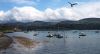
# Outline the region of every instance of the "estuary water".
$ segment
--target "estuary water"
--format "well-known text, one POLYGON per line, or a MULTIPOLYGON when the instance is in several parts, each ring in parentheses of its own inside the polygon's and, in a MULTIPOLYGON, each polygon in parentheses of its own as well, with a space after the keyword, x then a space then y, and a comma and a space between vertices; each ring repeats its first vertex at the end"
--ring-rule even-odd
POLYGON ((23 52, 21 53, 15 53, 17 52, 21 52, 21 51, 14 51, 15 50, 7 51, 9 52, 5 54, 11 54, 13 52, 13 54, 100 54, 100 30, 66 30, 62 31, 31 31, 24 33, 26 32, 21 32, 7 33, 8 36, 20 36, 29 38, 40 42, 42 44, 37 47, 39 48, 36 48, 33 50, 30 49, 26 51, 22 51, 23 52), (54 37, 50 38, 46 37, 49 33, 51 34, 58 33, 64 37, 62 38, 58 38, 54 37), (85 34, 87 36, 79 36, 79 32, 80 34, 81 32, 85 34), (35 35, 36 34, 38 35, 35 35))

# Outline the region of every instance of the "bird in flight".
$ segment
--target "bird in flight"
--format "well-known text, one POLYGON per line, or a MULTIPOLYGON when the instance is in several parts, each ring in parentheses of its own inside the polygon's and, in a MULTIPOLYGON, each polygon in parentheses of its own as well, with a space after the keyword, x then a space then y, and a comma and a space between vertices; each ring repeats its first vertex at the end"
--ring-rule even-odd
POLYGON ((71 6, 72 7, 75 5, 77 5, 77 3, 72 3, 68 2, 71 6))

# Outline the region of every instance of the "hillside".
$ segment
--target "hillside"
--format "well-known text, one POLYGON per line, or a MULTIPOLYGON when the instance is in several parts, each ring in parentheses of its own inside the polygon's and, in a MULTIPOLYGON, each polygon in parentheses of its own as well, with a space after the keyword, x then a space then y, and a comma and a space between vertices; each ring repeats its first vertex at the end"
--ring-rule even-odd
POLYGON ((6 29, 12 29, 16 27, 22 30, 55 30, 59 28, 60 29, 100 29, 100 18, 84 18, 86 19, 82 19, 78 21, 72 21, 68 20, 57 22, 51 22, 37 21, 32 22, 22 23, 23 22, 9 23, 1 24, 0 27, 1 30, 6 29))

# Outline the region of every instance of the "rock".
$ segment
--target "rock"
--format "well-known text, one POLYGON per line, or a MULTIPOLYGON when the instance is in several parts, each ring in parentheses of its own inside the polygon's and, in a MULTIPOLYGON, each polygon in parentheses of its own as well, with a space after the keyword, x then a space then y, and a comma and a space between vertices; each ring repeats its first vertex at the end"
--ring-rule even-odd
POLYGON ((2 32, 0 32, 0 38, 3 37, 4 37, 4 33, 2 32))
POLYGON ((3 36, 5 37, 1 37, 0 40, 0 50, 3 49, 5 49, 9 47, 13 41, 12 38, 11 38, 7 36, 3 36))

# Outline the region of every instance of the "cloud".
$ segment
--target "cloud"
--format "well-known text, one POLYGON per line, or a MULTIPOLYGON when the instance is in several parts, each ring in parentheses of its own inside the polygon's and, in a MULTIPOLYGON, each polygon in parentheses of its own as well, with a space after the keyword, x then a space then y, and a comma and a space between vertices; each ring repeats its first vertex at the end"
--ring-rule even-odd
POLYGON ((4 20, 5 14, 3 11, 0 11, 0 21, 4 20))
POLYGON ((1 11, 0 12, 0 21, 3 22, 7 22, 12 21, 10 22, 15 21, 23 22, 38 21, 54 21, 69 20, 79 20, 85 18, 92 17, 96 17, 100 18, 100 5, 99 7, 100 3, 98 2, 94 3, 91 3, 79 5, 75 7, 70 8, 72 7, 66 7, 68 8, 64 7, 63 7, 55 9, 48 8, 43 11, 42 11, 30 6, 19 7, 15 7, 10 10, 6 11, 7 12, 1 11))

